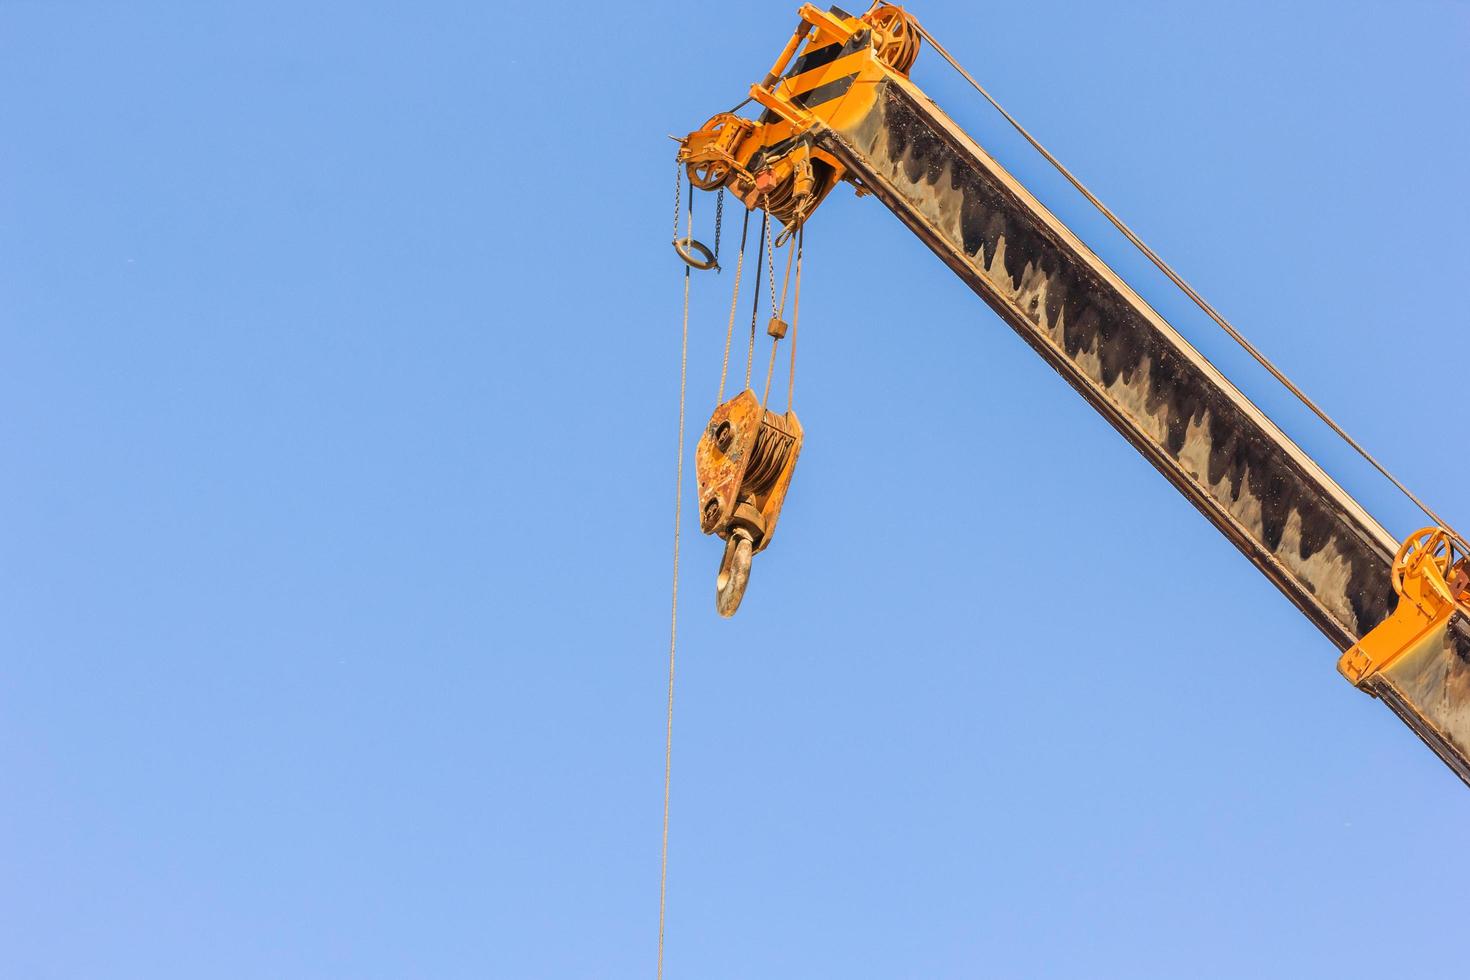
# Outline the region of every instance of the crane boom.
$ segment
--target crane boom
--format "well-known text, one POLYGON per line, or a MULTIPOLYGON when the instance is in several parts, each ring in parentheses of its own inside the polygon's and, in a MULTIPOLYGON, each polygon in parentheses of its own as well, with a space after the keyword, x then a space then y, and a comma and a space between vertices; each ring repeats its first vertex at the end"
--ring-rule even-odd
MULTIPOLYGON (((897 50, 892 21, 806 7, 796 37, 808 42, 801 59, 790 44, 767 81, 751 89, 752 97, 767 108, 755 130, 747 125, 742 149, 724 124, 728 166, 721 178, 752 206, 781 202, 772 212, 789 226, 803 222, 836 182, 843 179, 878 198, 1107 420, 1339 648, 1351 653, 1394 612, 1401 580, 1392 574, 1402 556, 1399 542, 1041 203, 905 76, 917 48, 897 50), (768 194, 784 168, 811 186, 786 196, 768 194)), ((1391 707, 1463 780, 1470 784, 1470 629, 1452 601, 1444 615, 1420 616, 1429 625, 1396 644, 1392 661, 1348 677, 1391 707)), ((684 144, 699 154, 698 132, 684 144)))
MULTIPOLYGON (((826 127, 817 139, 1085 398, 1341 650, 1350 648, 1386 618, 1395 601, 1389 573, 1399 543, 1159 315, 1005 170, 904 78, 880 81, 870 110, 840 130, 826 127)), ((1470 634, 1452 629, 1443 637, 1441 670, 1384 672, 1377 694, 1470 784, 1470 712, 1451 710, 1470 681, 1470 634)))

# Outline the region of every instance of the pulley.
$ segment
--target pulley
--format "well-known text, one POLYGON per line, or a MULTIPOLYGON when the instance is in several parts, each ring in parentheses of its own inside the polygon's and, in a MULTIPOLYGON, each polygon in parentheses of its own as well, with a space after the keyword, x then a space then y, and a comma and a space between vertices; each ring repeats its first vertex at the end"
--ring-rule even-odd
POLYGON ((733 615, 741 602, 748 580, 752 557, 769 545, 801 447, 804 432, 793 410, 782 415, 765 409, 754 391, 747 389, 716 408, 696 448, 696 475, 701 531, 724 538, 726 545, 716 583, 718 613, 726 618, 733 615))
POLYGON ((877 3, 860 17, 804 4, 797 27, 764 80, 750 88, 747 100, 763 111, 754 119, 722 111, 680 140, 679 158, 693 187, 706 191, 726 188, 749 208, 766 210, 784 226, 780 241, 785 241, 847 174, 844 165, 819 133, 839 126, 869 95, 854 99, 851 93, 876 91, 875 83, 891 72, 906 77, 920 50, 921 29, 915 19, 896 4, 877 3))
POLYGON ((1452 620, 1470 618, 1470 547, 1446 527, 1430 526, 1415 532, 1402 543, 1390 570, 1391 583, 1399 598, 1393 612, 1341 656, 1337 670, 1355 686, 1376 694, 1372 686, 1374 677, 1440 640, 1439 635, 1452 620))

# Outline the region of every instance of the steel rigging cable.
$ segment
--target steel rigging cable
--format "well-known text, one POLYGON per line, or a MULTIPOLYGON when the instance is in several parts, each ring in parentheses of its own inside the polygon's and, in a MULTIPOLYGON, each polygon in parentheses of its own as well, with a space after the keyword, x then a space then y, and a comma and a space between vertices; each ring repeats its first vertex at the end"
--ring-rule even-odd
POLYGON ((1307 395, 1282 371, 1211 305, 1049 151, 976 80, 924 27, 914 22, 920 34, 1000 115, 1152 263, 1232 339, 1345 442, 1439 526, 1447 530, 1465 545, 1465 540, 1451 525, 1431 509, 1307 395))

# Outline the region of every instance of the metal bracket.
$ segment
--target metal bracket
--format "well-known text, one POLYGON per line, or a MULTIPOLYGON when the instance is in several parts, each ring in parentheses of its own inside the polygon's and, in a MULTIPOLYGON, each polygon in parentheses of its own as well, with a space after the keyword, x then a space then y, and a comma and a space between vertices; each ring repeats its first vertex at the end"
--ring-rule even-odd
POLYGON ((1392 566, 1391 581, 1399 598, 1394 612, 1343 654, 1338 663, 1338 671, 1355 686, 1366 689, 1374 676, 1388 668, 1429 634, 1441 627, 1458 611, 1470 613, 1470 548, 1452 532, 1442 527, 1427 527, 1413 533, 1402 544, 1392 566))

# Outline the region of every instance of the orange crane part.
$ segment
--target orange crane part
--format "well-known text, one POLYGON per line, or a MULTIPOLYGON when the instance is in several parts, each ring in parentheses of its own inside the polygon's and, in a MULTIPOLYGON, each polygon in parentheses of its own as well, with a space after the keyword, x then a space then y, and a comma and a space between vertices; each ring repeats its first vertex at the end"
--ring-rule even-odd
POLYGON ((1446 528, 1427 528, 1400 543, 1111 269, 906 77, 919 51, 919 26, 902 8, 881 3, 859 16, 807 6, 773 68, 748 94, 764 110, 756 120, 722 112, 681 141, 679 156, 696 188, 727 188, 750 208, 762 208, 792 231, 801 226, 841 181, 878 198, 1120 433, 1343 652, 1339 670, 1360 689, 1384 701, 1465 783, 1470 784, 1470 582, 1466 544, 1446 528))

